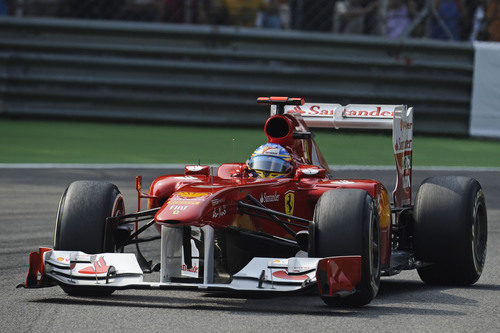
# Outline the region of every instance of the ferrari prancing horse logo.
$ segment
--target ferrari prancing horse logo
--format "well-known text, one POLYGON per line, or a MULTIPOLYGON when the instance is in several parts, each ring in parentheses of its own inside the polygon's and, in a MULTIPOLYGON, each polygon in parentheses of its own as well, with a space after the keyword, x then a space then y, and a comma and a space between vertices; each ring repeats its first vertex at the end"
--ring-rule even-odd
POLYGON ((285 194, 285 213, 289 215, 293 215, 294 210, 294 206, 295 196, 293 191, 291 191, 286 193, 285 194))

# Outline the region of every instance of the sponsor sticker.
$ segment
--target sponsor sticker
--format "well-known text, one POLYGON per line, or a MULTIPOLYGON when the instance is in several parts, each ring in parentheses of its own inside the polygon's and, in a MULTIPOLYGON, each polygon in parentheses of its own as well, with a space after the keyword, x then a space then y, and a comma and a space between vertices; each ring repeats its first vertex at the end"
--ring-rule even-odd
POLYGON ((395 148, 396 153, 399 153, 405 151, 411 151, 412 149, 412 140, 404 140, 400 138, 397 139, 394 149, 395 148))
POLYGON ((268 261, 268 268, 287 268, 288 266, 288 259, 274 259, 276 260, 272 260, 268 261))
POLYGON ((213 199, 212 201, 211 199, 212 206, 215 206, 225 202, 225 199, 213 199))
POLYGON ((382 110, 382 107, 378 106, 374 109, 376 110, 370 109, 366 109, 370 107, 368 106, 361 106, 365 108, 365 110, 361 110, 353 107, 352 109, 346 109, 343 114, 344 117, 351 118, 376 118, 389 119, 394 117, 394 111, 382 110))
POLYGON ((175 194, 177 197, 185 199, 192 199, 201 198, 207 196, 208 196, 212 193, 204 192, 179 192, 175 194))
POLYGON ((354 182, 347 180, 336 180, 331 182, 333 184, 354 184, 354 182))
POLYGON ((188 206, 180 205, 169 205, 169 210, 173 211, 173 214, 176 215, 180 213, 180 212, 185 210, 189 207, 188 206))
POLYGON ((280 155, 280 148, 282 147, 267 146, 265 147, 264 147, 261 154, 269 155, 273 155, 278 156, 280 155))
POLYGON ((298 273, 309 271, 313 269, 316 269, 317 263, 316 261, 310 261, 298 260, 295 256, 294 258, 290 258, 288 263, 288 267, 287 271, 289 272, 298 273))
POLYGON ((185 200, 170 200, 166 203, 168 204, 177 205, 197 205, 201 203, 201 201, 185 200))
POLYGON ((302 173, 308 175, 315 175, 319 173, 319 169, 315 168, 309 168, 305 169, 301 169, 302 173))
POLYGON ((411 122, 407 122, 402 119, 400 119, 400 130, 403 131, 403 129, 407 129, 408 130, 412 129, 413 124, 411 122))
POLYGON ((213 218, 217 218, 225 216, 227 212, 226 207, 226 206, 222 205, 224 206, 214 207, 212 216, 213 218))
POLYGON ((409 189, 410 187, 411 182, 410 180, 410 176, 404 176, 403 179, 403 188, 405 189, 409 189))
MULTIPOLYGON (((192 267, 188 269, 187 266, 188 265, 183 264, 182 267, 182 271, 185 272, 193 273, 197 278, 198 276, 199 268, 196 266, 192 266, 192 267)), ((191 276, 190 274, 189 274, 184 274, 182 275, 191 276)))
POLYGON ((279 194, 275 192, 274 194, 261 193, 259 202, 264 203, 278 202, 280 198, 280 196, 279 194))
POLYGON ((222 188, 225 186, 223 185, 194 185, 193 187, 201 188, 214 189, 218 188, 222 188))
POLYGON ((186 176, 174 177, 175 179, 182 180, 199 180, 198 178, 188 175, 186 176))
POLYGON ((186 168, 188 171, 195 172, 199 171, 203 169, 203 166, 193 165, 188 165, 190 166, 186 166, 186 168))
MULTIPOLYGON (((185 265, 186 259, 184 253, 184 247, 181 247, 182 257, 181 271, 181 275, 187 277, 195 277, 195 278, 199 277, 200 271, 200 265, 199 252, 193 239, 192 238, 190 242, 191 246, 191 256, 192 254, 191 261, 192 267, 188 268, 186 264, 185 265)), ((197 238, 196 236, 193 238, 199 239, 199 237, 197 238)), ((193 228, 194 231, 197 228, 193 228)), ((194 236, 193 233, 192 236, 194 236)))
POLYGON ((411 155, 405 155, 403 159, 403 169, 409 169, 411 166, 411 155))
POLYGON ((78 253, 71 253, 70 258, 70 262, 86 262, 90 263, 94 261, 95 261, 95 259, 96 255, 93 255, 83 254, 76 252, 78 253))
POLYGON ((321 104, 322 105, 314 104, 306 104, 302 106, 294 106, 293 109, 287 111, 286 113, 298 113, 304 116, 333 116, 335 111, 335 107, 337 107, 337 105, 333 105, 321 104))

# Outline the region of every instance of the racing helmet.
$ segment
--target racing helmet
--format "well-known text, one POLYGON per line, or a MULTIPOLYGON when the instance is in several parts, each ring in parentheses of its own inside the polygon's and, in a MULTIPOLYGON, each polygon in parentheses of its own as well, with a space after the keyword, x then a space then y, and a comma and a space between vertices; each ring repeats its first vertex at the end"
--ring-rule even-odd
POLYGON ((291 172, 292 168, 291 157, 287 150, 278 144, 270 143, 266 143, 255 150, 251 157, 247 162, 249 169, 255 171, 260 178, 280 178, 285 176, 291 172))

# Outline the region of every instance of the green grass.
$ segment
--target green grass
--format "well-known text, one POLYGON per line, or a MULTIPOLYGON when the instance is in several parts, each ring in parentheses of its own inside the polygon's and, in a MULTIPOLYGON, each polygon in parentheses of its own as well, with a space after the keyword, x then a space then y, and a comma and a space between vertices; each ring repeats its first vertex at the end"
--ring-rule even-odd
MULTIPOLYGON (((245 161, 255 148, 267 140, 261 129, 200 127, 184 126, 141 125, 60 121, 14 120, 0 119, 0 162, 5 163, 198 163, 216 163, 234 161, 245 161)), ((429 137, 417 136, 414 141, 414 165, 419 166, 439 165, 460 166, 500 166, 500 141, 487 141, 458 138, 429 137)), ((326 159, 329 164, 392 165, 393 161, 391 137, 385 134, 356 134, 321 131, 317 133, 316 139, 326 159)))

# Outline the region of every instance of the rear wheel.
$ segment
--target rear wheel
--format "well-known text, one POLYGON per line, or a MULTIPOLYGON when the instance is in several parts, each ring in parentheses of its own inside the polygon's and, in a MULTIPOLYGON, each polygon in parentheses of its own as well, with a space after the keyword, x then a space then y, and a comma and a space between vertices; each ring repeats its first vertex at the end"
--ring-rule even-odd
POLYGON ((464 177, 446 176, 448 177, 432 177, 424 180, 417 194, 414 211, 414 237, 415 255, 418 260, 431 264, 417 270, 418 274, 425 283, 435 285, 469 285, 475 283, 479 278, 482 272, 486 257, 487 231, 487 218, 484 194, 478 181, 472 178, 464 177))
POLYGON ((309 257, 328 257, 337 256, 360 255, 362 259, 361 280, 356 287, 355 294, 345 297, 322 297, 323 301, 329 306, 361 306, 369 303, 377 294, 380 282, 380 228, 378 216, 373 199, 367 191, 356 189, 338 189, 325 192, 317 202, 313 219, 314 223, 309 227, 309 257))
MULTIPOLYGON (((116 227, 106 222, 107 217, 123 215, 125 211, 123 198, 117 187, 111 183, 94 181, 76 181, 71 184, 62 195, 59 205, 56 221, 54 243, 54 249, 61 250, 81 251, 90 254, 110 252, 115 252, 117 243, 115 235, 116 227)), ((75 289, 65 286, 64 291, 70 294, 101 295, 110 295, 112 291, 98 288, 92 289, 75 289)))

